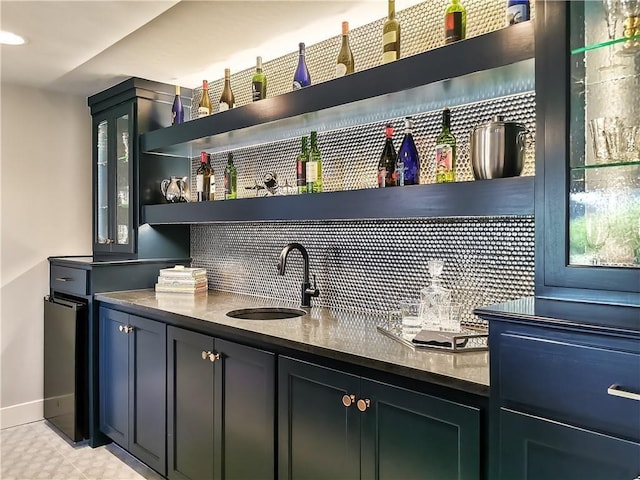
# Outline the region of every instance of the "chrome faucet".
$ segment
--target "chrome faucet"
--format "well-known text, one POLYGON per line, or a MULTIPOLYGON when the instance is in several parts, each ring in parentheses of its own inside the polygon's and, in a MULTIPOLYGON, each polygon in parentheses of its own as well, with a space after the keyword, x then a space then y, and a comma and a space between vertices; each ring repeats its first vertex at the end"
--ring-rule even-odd
POLYGON ((287 256, 294 249, 298 250, 302 255, 304 263, 304 267, 302 289, 302 295, 301 306, 306 307, 311 307, 311 297, 315 297, 319 296, 319 291, 316 287, 316 279, 314 274, 314 284, 312 289, 309 278, 309 257, 305 248, 300 243, 288 243, 283 249, 280 255, 277 267, 279 275, 284 275, 285 273, 287 256))

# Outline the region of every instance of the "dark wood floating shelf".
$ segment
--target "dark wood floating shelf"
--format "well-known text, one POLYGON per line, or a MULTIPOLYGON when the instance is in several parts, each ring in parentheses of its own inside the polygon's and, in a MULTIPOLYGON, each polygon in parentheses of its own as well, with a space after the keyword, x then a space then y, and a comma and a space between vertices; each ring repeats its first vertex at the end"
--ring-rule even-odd
POLYGON ((242 106, 225 112, 146 133, 141 136, 140 145, 143 152, 182 156, 190 156, 191 152, 211 148, 215 145, 215 136, 229 132, 318 111, 378 96, 401 91, 473 73, 492 69, 534 58, 534 22, 528 21, 483 35, 438 48, 346 76, 242 106))
POLYGON ((379 189, 371 189, 299 195, 249 198, 225 201, 150 205, 144 207, 144 222, 154 225, 161 224, 190 224, 224 222, 368 219, 380 219, 444 217, 534 215, 534 176, 510 178, 442 184, 435 184, 379 189))

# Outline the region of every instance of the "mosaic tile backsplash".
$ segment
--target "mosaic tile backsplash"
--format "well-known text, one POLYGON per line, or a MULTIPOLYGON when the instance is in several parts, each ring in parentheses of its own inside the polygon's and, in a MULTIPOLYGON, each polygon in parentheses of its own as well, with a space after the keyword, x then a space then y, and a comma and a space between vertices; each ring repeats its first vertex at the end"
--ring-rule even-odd
POLYGON ((306 247, 310 258, 310 274, 316 276, 320 296, 312 300, 313 304, 343 310, 381 314, 397 307, 398 299, 419 298, 419 291, 428 283, 427 261, 438 257, 445 260, 443 278, 447 286, 452 289, 455 300, 463 304, 462 323, 468 326, 485 327, 485 323, 472 314, 472 308, 534 294, 534 217, 521 217, 460 218, 291 222, 235 223, 197 225, 191 226, 191 255, 195 266, 207 268, 209 288, 269 298, 299 301, 302 278, 302 258, 296 250, 289 255, 286 275, 278 276, 276 266, 281 250, 287 243, 298 242, 306 247))

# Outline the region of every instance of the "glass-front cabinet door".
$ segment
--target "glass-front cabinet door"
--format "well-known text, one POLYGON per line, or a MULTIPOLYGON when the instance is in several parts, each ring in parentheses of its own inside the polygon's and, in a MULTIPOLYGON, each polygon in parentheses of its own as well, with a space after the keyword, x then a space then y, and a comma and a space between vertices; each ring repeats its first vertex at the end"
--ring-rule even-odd
POLYGON ((548 293, 550 287, 584 289, 581 293, 573 292, 577 299, 626 304, 640 304, 640 151, 640 0, 589 0, 587 1, 545 2, 545 21, 543 37, 536 46, 538 75, 536 83, 544 117, 544 203, 543 222, 538 222, 538 240, 544 239, 544 285, 541 291, 548 293))
POLYGON ((109 110, 102 115, 94 117, 94 246, 94 252, 107 253, 134 253, 134 217, 130 197, 132 188, 133 166, 132 168, 133 104, 125 104, 109 110))

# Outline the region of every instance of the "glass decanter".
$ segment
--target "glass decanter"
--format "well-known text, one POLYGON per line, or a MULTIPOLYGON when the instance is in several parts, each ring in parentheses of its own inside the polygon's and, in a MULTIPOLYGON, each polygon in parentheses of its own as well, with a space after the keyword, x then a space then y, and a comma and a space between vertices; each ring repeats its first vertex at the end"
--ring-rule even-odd
POLYGON ((442 323, 441 317, 451 303, 452 294, 451 290, 445 287, 441 275, 443 270, 444 264, 443 260, 436 259, 428 261, 428 269, 431 279, 430 283, 420 291, 421 309, 422 307, 421 315, 424 329, 435 330, 439 329, 442 323))

